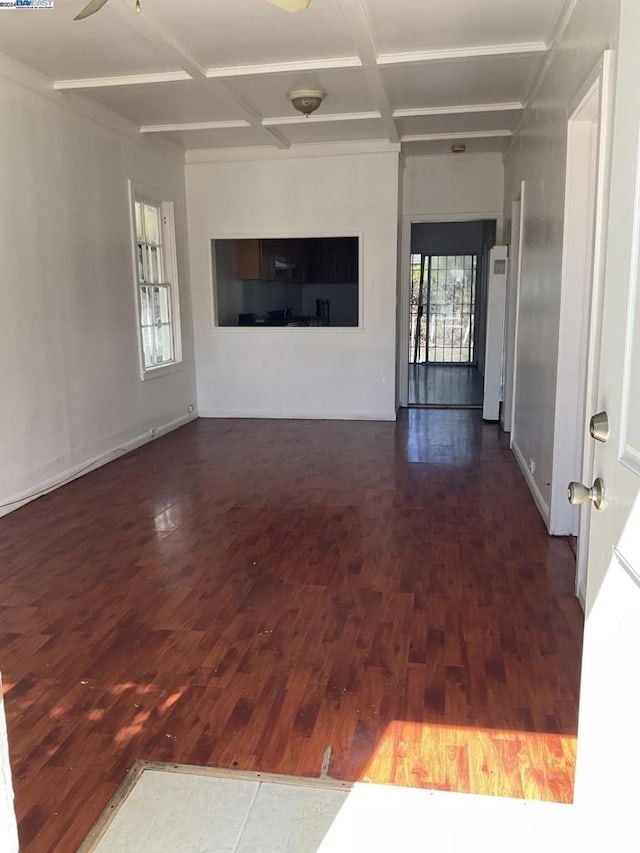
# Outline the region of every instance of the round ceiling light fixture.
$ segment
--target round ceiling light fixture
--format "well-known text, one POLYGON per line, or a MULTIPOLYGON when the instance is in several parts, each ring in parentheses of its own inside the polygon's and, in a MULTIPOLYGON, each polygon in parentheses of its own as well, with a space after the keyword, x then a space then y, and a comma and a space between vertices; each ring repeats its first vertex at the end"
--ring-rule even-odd
POLYGON ((326 96, 326 91, 319 89, 301 89, 290 92, 288 96, 294 108, 305 115, 307 119, 312 112, 318 109, 326 96))
POLYGON ((451 145, 451 152, 455 154, 460 154, 466 152, 466 145, 463 143, 456 143, 451 145))

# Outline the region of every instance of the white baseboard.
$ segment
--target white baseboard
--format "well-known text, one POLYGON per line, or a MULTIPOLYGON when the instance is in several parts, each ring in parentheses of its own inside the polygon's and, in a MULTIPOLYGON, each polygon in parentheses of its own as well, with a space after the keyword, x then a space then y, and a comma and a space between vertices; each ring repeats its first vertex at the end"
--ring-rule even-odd
POLYGON ((576 590, 576 596, 578 599, 584 613, 586 613, 586 588, 584 584, 578 582, 576 590))
POLYGON ((292 412, 272 411, 222 410, 204 409, 199 412, 199 418, 226 419, 280 419, 303 420, 331 420, 364 421, 380 421, 395 422, 397 418, 394 410, 382 412, 366 413, 358 412, 346 413, 324 412, 292 412))
POLYGON ((550 514, 549 507, 543 497, 530 471, 523 455, 515 439, 511 444, 511 448, 515 458, 522 472, 537 507, 543 519, 548 531, 550 524, 550 514))
POLYGON ((30 488, 18 494, 4 498, 0 498, 0 518, 18 509, 31 501, 105 465, 145 444, 150 442, 198 418, 199 414, 195 412, 147 429, 133 438, 126 441, 113 448, 61 472, 50 478, 35 484, 30 488))

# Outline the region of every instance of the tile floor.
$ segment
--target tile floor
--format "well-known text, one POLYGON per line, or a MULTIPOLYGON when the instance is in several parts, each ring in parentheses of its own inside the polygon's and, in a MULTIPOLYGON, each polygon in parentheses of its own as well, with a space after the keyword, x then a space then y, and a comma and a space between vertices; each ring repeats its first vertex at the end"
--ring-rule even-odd
POLYGON ((81 847, 81 852, 110 853, 307 853, 380 853, 393 850, 414 853, 430 850, 463 851, 539 851, 550 837, 563 846, 553 849, 570 849, 576 839, 572 807, 546 803, 531 803, 378 785, 360 784, 333 789, 317 780, 296 780, 296 784, 275 776, 230 778, 228 771, 217 777, 212 769, 175 767, 170 770, 145 768, 96 846, 81 847))

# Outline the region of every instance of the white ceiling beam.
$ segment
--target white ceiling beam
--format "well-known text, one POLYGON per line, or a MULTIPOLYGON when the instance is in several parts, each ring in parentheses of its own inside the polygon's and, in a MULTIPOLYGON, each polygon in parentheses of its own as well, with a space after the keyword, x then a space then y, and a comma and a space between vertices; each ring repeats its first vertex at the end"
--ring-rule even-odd
POLYGON ((145 5, 144 14, 136 14, 135 10, 129 0, 118 0, 109 4, 138 36, 157 49, 159 44, 164 49, 167 55, 171 55, 174 60, 178 59, 181 67, 194 79, 206 79, 206 68, 200 64, 184 46, 161 26, 149 10, 150 4, 145 5))
POLYGON ((184 158, 187 163, 237 162, 260 160, 285 160, 291 158, 312 158, 341 155, 357 156, 370 153, 400 153, 400 143, 393 144, 383 139, 375 140, 367 140, 295 144, 287 151, 278 151, 271 147, 261 146, 229 147, 213 149, 189 149, 184 152, 184 158))
POLYGON ((143 85, 191 80, 193 79, 187 71, 182 71, 116 76, 92 78, 81 78, 55 81, 53 85, 56 90, 67 91, 124 86, 143 85))
POLYGON ((377 62, 377 50, 371 21, 363 0, 340 0, 340 7, 348 29, 354 39, 358 55, 362 63, 376 105, 384 120, 389 140, 394 143, 399 141, 399 134, 393 118, 392 111, 377 62))
POLYGON ((250 127, 249 122, 242 120, 230 120, 228 121, 219 121, 179 123, 152 125, 145 125, 140 127, 140 132, 148 134, 157 133, 182 131, 205 130, 244 128, 250 127))
POLYGON ((272 117, 267 117, 262 120, 262 125, 266 127, 334 122, 347 121, 378 120, 382 118, 380 111, 369 111, 369 112, 325 114, 325 113, 311 115, 307 119, 304 115, 299 115, 272 117))
MULTIPOLYGON (((362 67, 375 101, 376 111, 346 114, 323 114, 309 120, 319 122, 376 119, 384 122, 389 140, 398 144, 400 137, 394 119, 406 116, 446 114, 456 112, 481 112, 491 105, 473 105, 468 109, 456 106, 440 108, 421 108, 393 111, 384 84, 381 69, 385 66, 482 56, 545 52, 548 46, 542 42, 481 46, 432 51, 378 54, 372 25, 365 0, 340 0, 340 7, 348 28, 354 38, 357 56, 337 57, 289 62, 214 68, 206 68, 157 20, 146 6, 143 15, 135 15, 129 0, 113 0, 109 5, 142 40, 160 50, 171 63, 180 66, 180 70, 138 75, 129 75, 56 81, 54 88, 61 91, 174 82, 192 79, 201 86, 218 89, 234 104, 241 117, 233 122, 212 122, 213 127, 258 127, 272 143, 283 149, 290 148, 290 143, 276 127, 306 121, 301 117, 271 117, 266 119, 227 84, 227 80, 238 77, 293 73, 362 67)), ((145 133, 151 132, 148 127, 173 127, 175 126, 145 126, 145 133)), ((514 109, 522 109, 521 105, 510 105, 514 109)), ((181 125, 178 129, 188 129, 181 125)))
POLYGON ((399 142, 399 135, 397 127, 393 118, 392 111, 382 79, 377 67, 371 67, 365 69, 369 85, 386 127, 388 138, 390 142, 399 142))
POLYGON ((401 142, 405 143, 410 142, 435 141, 447 140, 491 138, 510 137, 514 134, 510 129, 499 129, 501 130, 483 131, 453 132, 422 134, 409 134, 401 136, 401 142))
POLYGON ((210 81, 226 94, 228 98, 232 100, 236 106, 243 114, 250 126, 262 129, 265 134, 271 139, 272 145, 274 142, 279 149, 286 149, 290 148, 290 142, 278 131, 274 128, 263 125, 263 116, 248 103, 222 80, 210 81))
POLYGON ((291 145, 290 141, 282 134, 277 131, 273 128, 269 127, 264 127, 263 130, 267 132, 272 138, 272 143, 275 142, 276 147, 282 150, 290 149, 291 145))
POLYGON ((262 116, 255 110, 247 104, 221 81, 211 80, 207 77, 207 69, 203 66, 188 52, 184 46, 162 27, 148 10, 149 3, 145 7, 144 14, 140 15, 135 14, 127 0, 119 0, 114 6, 118 12, 141 37, 153 44, 160 43, 168 54, 173 56, 190 76, 200 84, 205 84, 209 87, 215 86, 223 90, 226 95, 236 106, 249 126, 260 128, 267 137, 280 148, 286 148, 290 147, 288 140, 276 131, 269 128, 262 128, 262 116))
MULTIPOLYGON (((362 67, 363 63, 359 56, 341 57, 249 65, 212 67, 205 69, 189 54, 185 60, 184 49, 175 50, 177 43, 167 35, 161 39, 177 54, 176 58, 184 70, 175 71, 105 77, 68 79, 56 81, 54 87, 61 90, 133 85, 160 82, 172 82, 205 77, 211 80, 328 70, 345 70, 362 67), (196 74, 189 73, 184 67, 192 65, 197 62, 196 74)), ((546 52, 546 43, 533 43, 436 50, 410 53, 382 54, 375 57, 374 63, 381 66, 423 63, 459 58, 546 52)))
POLYGON ((386 53, 377 55, 377 63, 381 66, 422 63, 459 59, 509 55, 527 54, 531 53, 538 54, 547 53, 548 45, 544 42, 528 42, 526 43, 514 43, 498 45, 483 45, 455 48, 450 48, 408 52, 386 53))
POLYGON ((342 70, 363 66, 360 57, 341 57, 295 61, 275 63, 268 63, 252 65, 210 67, 207 71, 207 78, 212 79, 235 77, 258 76, 285 73, 292 73, 338 69, 342 70))
POLYGON ((506 102, 500 103, 457 105, 434 107, 423 107, 397 109, 393 111, 393 118, 400 118, 464 114, 511 111, 518 111, 524 109, 524 104, 520 102, 506 102))

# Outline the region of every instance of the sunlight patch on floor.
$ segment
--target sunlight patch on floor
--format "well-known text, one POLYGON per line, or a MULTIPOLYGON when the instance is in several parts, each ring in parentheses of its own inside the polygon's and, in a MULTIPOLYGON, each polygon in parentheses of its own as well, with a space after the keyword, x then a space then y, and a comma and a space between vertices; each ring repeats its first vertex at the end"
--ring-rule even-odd
POLYGON ((516 731, 395 721, 389 725, 359 778, 364 781, 457 792, 565 803, 572 803, 577 741, 576 736, 520 731, 516 731))

